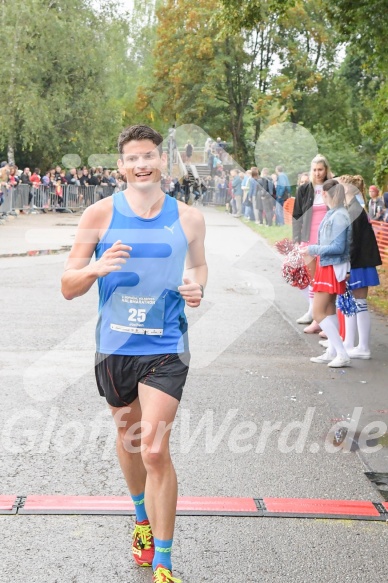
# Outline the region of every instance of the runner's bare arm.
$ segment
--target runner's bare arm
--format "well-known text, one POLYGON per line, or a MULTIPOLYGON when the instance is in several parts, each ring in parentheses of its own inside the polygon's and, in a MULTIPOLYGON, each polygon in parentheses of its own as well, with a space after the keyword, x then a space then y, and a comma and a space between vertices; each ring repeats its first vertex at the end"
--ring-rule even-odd
POLYGON ((105 252, 99 260, 90 264, 90 261, 99 240, 100 224, 98 207, 89 207, 82 216, 76 232, 75 241, 66 263, 65 270, 61 280, 62 286, 62 293, 65 298, 70 300, 85 294, 91 287, 98 278, 106 275, 111 272, 120 270, 122 265, 129 256, 130 247, 122 244, 121 241, 117 241, 105 252))
POLYGON ((184 229, 188 236, 189 242, 185 273, 183 278, 184 284, 178 288, 182 296, 189 307, 198 307, 202 298, 202 289, 206 286, 208 271, 205 255, 204 241, 205 237, 205 224, 203 216, 200 212, 195 209, 190 209, 190 214, 187 221, 182 221, 184 224, 184 229))

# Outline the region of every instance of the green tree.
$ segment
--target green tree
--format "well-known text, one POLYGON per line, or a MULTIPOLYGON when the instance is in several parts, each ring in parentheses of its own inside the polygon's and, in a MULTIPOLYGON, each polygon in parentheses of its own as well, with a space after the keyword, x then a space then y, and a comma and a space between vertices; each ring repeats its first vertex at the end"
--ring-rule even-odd
POLYGON ((195 123, 211 135, 221 135, 233 141, 234 154, 242 165, 253 163, 253 150, 247 146, 250 139, 257 137, 265 110, 268 105, 266 98, 259 102, 259 95, 266 95, 269 86, 270 70, 273 53, 272 37, 270 33, 275 21, 272 16, 266 24, 256 26, 250 31, 235 33, 222 28, 220 3, 210 4, 204 0, 199 0, 195 6, 188 0, 168 1, 158 9, 158 24, 153 77, 152 82, 144 85, 139 92, 138 107, 146 112, 156 111, 166 124, 195 123), (255 127, 252 136, 251 123, 255 127), (179 26, 170 26, 175 21, 179 26))
POLYGON ((54 160, 60 161, 65 153, 79 153, 84 157, 108 149, 121 124, 121 112, 112 98, 111 86, 114 75, 112 68, 112 53, 117 59, 117 52, 112 51, 112 39, 120 37, 122 42, 126 43, 126 31, 122 20, 118 21, 114 16, 114 5, 108 2, 104 12, 96 13, 86 0, 65 0, 47 3, 43 0, 15 0, 11 2, 3 1, 0 6, 1 22, 0 42, 2 47, 3 66, 0 78, 1 105, 0 122, 0 147, 7 148, 10 159, 16 150, 18 158, 39 158, 45 165, 54 160))
POLYGON ((295 0, 220 0, 223 8, 221 17, 227 28, 238 33, 241 29, 245 29, 249 30, 266 21, 270 14, 279 16, 291 6, 294 4, 295 0))
POLYGON ((375 68, 374 67, 378 66, 387 71, 388 66, 386 57, 387 47, 386 37, 388 26, 388 6, 386 0, 358 0, 355 2, 352 0, 325 0, 326 9, 331 19, 343 36, 344 40, 358 47, 358 52, 363 54, 366 66, 375 68))
POLYGON ((161 2, 153 0, 135 0, 131 12, 128 16, 129 44, 126 48, 127 56, 125 64, 121 70, 121 80, 117 87, 119 91, 117 95, 122 109, 124 126, 136 123, 149 123, 158 130, 164 132, 166 124, 161 117, 159 110, 160 108, 157 96, 155 96, 150 107, 144 107, 144 86, 150 86, 154 79, 154 49, 157 37, 157 22, 156 11, 161 2))
POLYGON ((323 0, 297 0, 294 5, 288 8, 280 18, 277 34, 277 48, 280 64, 278 74, 274 80, 273 90, 279 101, 287 110, 293 123, 305 123, 308 112, 311 97, 320 96, 320 84, 330 75, 335 66, 335 56, 338 43, 337 35, 325 14, 323 8, 323 0))
MULTIPOLYGON (((327 148, 331 139, 336 145, 329 149, 340 167, 370 176, 376 155, 381 149, 381 167, 384 171, 384 126, 378 117, 384 114, 384 78, 382 72, 382 60, 372 69, 366 54, 368 49, 356 44, 346 25, 336 21, 351 11, 350 3, 340 0, 341 10, 333 8, 334 0, 293 0, 287 1, 265 0, 217 0, 211 4, 203 0, 194 4, 188 0, 166 0, 159 3, 156 22, 150 19, 134 33, 140 56, 132 76, 131 98, 126 101, 125 109, 133 119, 152 121, 163 132, 173 123, 181 124, 194 123, 213 136, 220 135, 233 142, 235 156, 244 167, 253 162, 253 144, 268 126, 275 123, 291 121, 302 125, 319 137, 321 144, 327 148), (339 145, 340 141, 349 156, 349 164, 345 164, 339 145)), ((376 10, 380 3, 372 0, 376 10)), ((381 45, 373 41, 374 48, 381 45)))
POLYGON ((388 83, 384 83, 381 87, 377 95, 373 101, 372 110, 372 116, 370 121, 363 126, 363 133, 377 148, 376 162, 374 176, 374 181, 386 189, 388 188, 388 83))
MULTIPOLYGON (((386 0, 360 0, 356 2, 349 0, 327 0, 326 7, 328 13, 347 44, 347 54, 354 67, 358 68, 359 79, 354 79, 353 86, 356 90, 352 93, 361 102, 363 113, 367 112, 360 126, 360 130, 363 137, 363 148, 366 154, 376 153, 374 180, 388 188, 388 111, 387 106, 388 88, 387 75, 388 69, 386 32, 388 28, 388 6, 386 0)), ((359 107, 355 104, 355 110, 360 111, 359 107)))

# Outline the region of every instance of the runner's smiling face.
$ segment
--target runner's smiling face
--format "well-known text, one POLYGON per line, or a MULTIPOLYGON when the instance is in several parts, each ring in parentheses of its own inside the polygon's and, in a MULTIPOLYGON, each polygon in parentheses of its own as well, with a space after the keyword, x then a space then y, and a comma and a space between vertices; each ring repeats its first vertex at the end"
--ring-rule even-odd
POLYGON ((157 146, 150 140, 132 140, 124 145, 121 157, 118 161, 118 167, 121 173, 126 176, 127 182, 133 186, 145 187, 160 182, 162 168, 165 164, 165 154, 161 155, 157 146))

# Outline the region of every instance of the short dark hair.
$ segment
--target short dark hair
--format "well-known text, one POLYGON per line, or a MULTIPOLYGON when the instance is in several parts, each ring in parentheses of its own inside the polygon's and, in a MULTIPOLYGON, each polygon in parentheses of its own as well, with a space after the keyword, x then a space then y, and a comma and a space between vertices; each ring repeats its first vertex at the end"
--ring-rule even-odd
POLYGON ((121 133, 118 139, 118 150, 121 156, 123 153, 123 149, 125 144, 131 141, 149 140, 157 146, 161 155, 162 152, 162 146, 163 138, 161 134, 148 126, 144 125, 133 125, 124 129, 121 133))
POLYGON ((344 206, 345 200, 345 190, 342 184, 337 181, 338 180, 332 179, 328 179, 330 180, 325 181, 323 185, 323 190, 328 193, 333 201, 335 207, 340 207, 344 206))

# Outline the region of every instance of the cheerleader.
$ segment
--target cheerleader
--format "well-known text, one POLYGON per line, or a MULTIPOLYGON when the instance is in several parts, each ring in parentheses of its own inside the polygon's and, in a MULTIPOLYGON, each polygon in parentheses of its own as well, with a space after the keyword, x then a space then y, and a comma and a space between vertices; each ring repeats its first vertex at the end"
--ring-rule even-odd
MULTIPOLYGON (((318 229, 327 211, 327 207, 324 203, 322 196, 322 190, 324 182, 332 176, 329 164, 326 158, 321 155, 317 155, 311 162, 309 181, 299 186, 296 194, 295 203, 293 211, 293 241, 305 245, 312 245, 317 243, 318 239, 318 229)), ((297 320, 297 323, 308 325, 304 330, 305 333, 316 333, 321 330, 317 322, 313 320, 312 314, 313 304, 313 292, 310 285, 306 292, 308 294, 309 308, 307 312, 297 320)))
POLYGON ((356 316, 345 317, 345 336, 344 345, 350 358, 369 359, 371 355, 369 342, 371 326, 370 315, 368 310, 367 299, 369 286, 376 286, 380 284, 379 278, 376 267, 382 263, 375 235, 366 213, 359 203, 360 195, 364 196, 365 188, 362 177, 345 175, 338 179, 345 187, 346 206, 352 223, 352 239, 350 249, 350 261, 351 265, 350 276, 348 283, 358 306, 358 311, 356 316), (358 331, 358 345, 355 347, 355 339, 358 331))
POLYGON ((323 363, 332 368, 341 368, 349 365, 350 361, 339 332, 336 311, 336 295, 345 293, 346 285, 346 279, 350 271, 350 250, 351 224, 349 214, 344 207, 345 199, 345 189, 337 180, 330 179, 323 184, 322 197, 324 203, 329 209, 319 227, 318 236, 318 244, 300 248, 301 253, 306 256, 306 261, 313 256, 317 256, 317 264, 313 289, 314 294, 313 307, 313 317, 328 337, 328 348, 322 355, 309 359, 315 363, 323 363))

